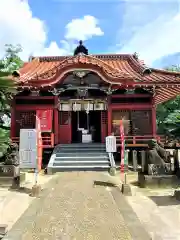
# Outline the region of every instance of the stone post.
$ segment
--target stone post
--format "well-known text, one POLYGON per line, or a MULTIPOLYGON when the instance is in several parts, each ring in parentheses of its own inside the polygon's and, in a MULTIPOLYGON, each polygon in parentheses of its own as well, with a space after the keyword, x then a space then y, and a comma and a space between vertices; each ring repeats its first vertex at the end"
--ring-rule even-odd
POLYGON ((146 153, 143 149, 141 152, 140 150, 140 154, 141 162, 142 172, 146 171, 145 170, 146 158, 146 153))
POLYGON ((180 170, 180 149, 178 149, 177 152, 177 159, 179 168, 180 170))
POLYGON ((175 157, 174 155, 175 159, 175 172, 178 177, 180 177, 180 149, 176 149, 178 150, 175 150, 175 157))
POLYGON ((137 171, 138 166, 137 161, 137 150, 133 150, 133 155, 132 153, 133 157, 132 155, 133 166, 133 170, 136 171, 137 171))
POLYGON ((124 171, 127 172, 128 171, 129 161, 129 149, 126 149, 125 152, 125 158, 126 160, 124 166, 124 171))
POLYGON ((174 153, 174 149, 166 149, 166 151, 170 153, 170 168, 173 173, 175 170, 175 164, 174 153))

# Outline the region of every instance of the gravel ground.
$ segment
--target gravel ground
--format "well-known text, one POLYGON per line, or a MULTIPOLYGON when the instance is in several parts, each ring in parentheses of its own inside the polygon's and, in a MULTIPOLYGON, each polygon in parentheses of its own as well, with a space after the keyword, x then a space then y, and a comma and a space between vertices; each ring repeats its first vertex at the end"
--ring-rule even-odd
POLYGON ((45 189, 39 199, 35 199, 29 208, 14 226, 5 239, 22 240, 31 240, 35 239, 40 240, 53 240, 57 239, 68 240, 124 240, 128 240, 132 239, 122 216, 116 205, 110 192, 107 187, 99 186, 94 186, 93 182, 96 180, 102 181, 106 177, 103 173, 95 172, 74 172, 68 173, 64 172, 59 174, 47 184, 47 189, 45 189))

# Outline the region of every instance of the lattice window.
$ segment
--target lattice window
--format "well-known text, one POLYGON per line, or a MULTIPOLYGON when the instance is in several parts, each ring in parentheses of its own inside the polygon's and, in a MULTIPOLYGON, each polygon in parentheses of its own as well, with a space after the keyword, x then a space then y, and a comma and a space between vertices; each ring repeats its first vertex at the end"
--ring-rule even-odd
POLYGON ((34 111, 16 111, 16 117, 15 115, 16 123, 16 136, 19 136, 20 132, 20 129, 30 129, 35 128, 35 126, 36 112, 34 111))
POLYGON ((123 120, 124 129, 124 133, 125 135, 129 135, 131 131, 131 125, 130 116, 130 112, 126 110, 116 110, 118 111, 113 111, 112 114, 112 126, 113 126, 112 128, 115 135, 118 136, 120 135, 120 120, 123 120))
POLYGON ((131 111, 132 129, 132 134, 135 135, 151 135, 152 133, 152 131, 151 110, 134 110, 132 111, 131 111))
POLYGON ((60 121, 60 125, 68 125, 69 123, 69 112, 64 111, 60 111, 59 114, 60 114, 59 121, 60 121))

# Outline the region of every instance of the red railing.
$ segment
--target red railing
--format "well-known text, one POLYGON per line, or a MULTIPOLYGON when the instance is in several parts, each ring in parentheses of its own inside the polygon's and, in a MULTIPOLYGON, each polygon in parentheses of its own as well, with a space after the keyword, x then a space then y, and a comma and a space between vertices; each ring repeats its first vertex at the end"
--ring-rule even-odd
MULTIPOLYGON (((163 143, 165 143, 166 138, 164 137, 166 136, 159 136, 145 135, 143 136, 125 136, 126 146, 133 147, 142 147, 147 146, 149 140, 150 140, 154 138, 163 143)), ((42 136, 42 148, 53 148, 54 146, 54 133, 49 133, 49 136, 42 136)), ((116 136, 117 141, 117 145, 120 146, 121 146, 121 143, 120 136, 116 136)), ((16 137, 12 138, 12 141, 18 143, 19 145, 19 137, 16 137)), ((46 135, 48 134, 47 132, 46 135)))
MULTIPOLYGON (((42 148, 53 148, 54 146, 54 133, 49 133, 49 136, 42 136, 42 148)), ((12 140, 14 142, 18 144, 19 144, 19 137, 13 137, 12 140)))
MULTIPOLYGON (((165 136, 155 136, 149 135, 145 135, 143 136, 125 136, 126 145, 129 146, 147 146, 149 140, 154 139, 154 138, 163 143, 165 143, 165 136)), ((120 146, 121 144, 120 136, 116 136, 117 141, 117 145, 120 146)))

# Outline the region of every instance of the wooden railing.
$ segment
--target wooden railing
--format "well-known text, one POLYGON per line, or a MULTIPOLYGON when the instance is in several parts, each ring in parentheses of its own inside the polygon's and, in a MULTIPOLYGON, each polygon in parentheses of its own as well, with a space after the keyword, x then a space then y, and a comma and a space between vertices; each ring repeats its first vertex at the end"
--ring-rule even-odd
MULTIPOLYGON (((159 136, 145 135, 143 136, 125 136, 126 146, 129 147, 146 147, 147 145, 149 140, 154 139, 154 138, 163 143, 165 143, 165 136, 159 136)), ((42 136, 42 148, 53 148, 54 146, 54 133, 49 133, 49 136, 42 136)), ((117 142, 117 146, 121 146, 121 143, 120 136, 116 136, 117 142)), ((19 137, 15 137, 11 139, 13 140, 11 141, 18 143, 19 145, 19 137)))
MULTIPOLYGON (((148 143, 151 139, 156 139, 161 142, 164 143, 165 143, 165 136, 155 136, 149 135, 145 135, 143 136, 125 136, 126 147, 127 146, 132 147, 137 146, 142 147, 146 147, 148 143)), ((121 143, 120 136, 116 136, 117 141, 117 145, 120 146, 121 146, 121 143)))
MULTIPOLYGON (((49 133, 49 136, 42 136, 42 148, 53 148, 54 146, 54 133, 49 133)), ((19 137, 13 137, 12 140, 14 142, 18 144, 19 144, 19 137)))

